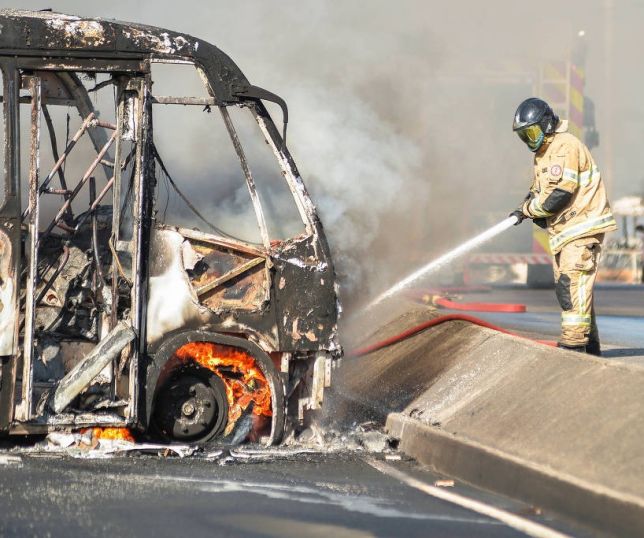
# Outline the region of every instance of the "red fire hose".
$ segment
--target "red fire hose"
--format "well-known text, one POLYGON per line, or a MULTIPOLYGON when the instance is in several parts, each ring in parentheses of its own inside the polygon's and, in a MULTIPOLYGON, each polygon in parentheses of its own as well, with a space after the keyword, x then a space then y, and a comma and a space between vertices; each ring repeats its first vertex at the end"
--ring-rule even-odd
POLYGON ((506 334, 533 341, 550 346, 556 346, 556 342, 545 340, 536 340, 525 337, 489 323, 481 319, 464 314, 447 314, 427 321, 393 336, 376 343, 355 349, 348 354, 348 357, 355 358, 363 356, 404 340, 420 332, 448 321, 464 321, 484 327, 506 334))
POLYGON ((490 291, 492 288, 480 286, 478 287, 466 286, 468 287, 453 287, 433 289, 417 289, 411 290, 406 294, 414 300, 419 300, 425 303, 431 303, 438 307, 454 310, 474 312, 524 313, 527 309, 525 304, 509 303, 500 303, 472 302, 462 303, 453 301, 447 296, 457 293, 478 293, 490 291))
POLYGON ((455 302, 443 297, 439 297, 433 300, 437 306, 453 310, 458 310, 484 312, 522 313, 526 312, 526 304, 502 303, 485 303, 479 302, 461 303, 455 302))

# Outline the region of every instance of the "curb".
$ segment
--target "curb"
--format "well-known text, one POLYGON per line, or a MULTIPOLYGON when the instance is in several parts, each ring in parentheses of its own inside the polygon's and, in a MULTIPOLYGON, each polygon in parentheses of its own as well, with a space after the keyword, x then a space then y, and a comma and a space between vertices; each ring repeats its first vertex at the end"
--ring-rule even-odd
POLYGON ((389 434, 400 441, 398 449, 440 473, 444 473, 477 486, 508 496, 515 497, 572 518, 578 522, 611 535, 629 536, 644 535, 644 499, 616 491, 597 484, 590 483, 510 455, 498 450, 427 425, 400 413, 392 413, 387 416, 386 428, 389 434))

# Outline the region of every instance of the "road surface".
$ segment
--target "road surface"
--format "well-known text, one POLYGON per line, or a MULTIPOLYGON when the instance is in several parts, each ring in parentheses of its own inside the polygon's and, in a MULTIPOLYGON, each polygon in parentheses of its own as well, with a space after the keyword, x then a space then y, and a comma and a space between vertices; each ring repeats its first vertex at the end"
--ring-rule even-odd
MULTIPOLYGON (((481 501, 486 508, 477 512, 428 493, 437 479, 443 479, 394 452, 387 455, 357 451, 284 455, 280 452, 250 457, 226 457, 226 453, 210 460, 202 455, 180 459, 148 455, 119 456, 106 459, 78 459, 62 455, 0 450, 0 536, 168 536, 357 537, 386 536, 505 537, 527 535, 493 516, 495 508, 546 527, 544 536, 555 538, 557 531, 574 536, 593 536, 592 532, 539 509, 456 482, 453 487, 438 488, 468 500, 481 501), (407 478, 384 472, 377 465, 385 465, 407 478)), ((644 363, 644 288, 598 288, 597 309, 606 358, 644 363)), ((481 294, 461 296, 460 301, 521 302, 528 305, 527 314, 475 314, 489 321, 534 336, 556 339, 559 329, 559 311, 553 291, 504 288, 481 294)), ((378 325, 366 316, 362 333, 356 329, 356 338, 361 340, 378 325)), ((411 305, 401 303, 383 308, 391 318, 411 305)))
MULTIPOLYGON (((436 498, 378 470, 368 463, 373 459, 431 486, 438 477, 407 461, 386 461, 385 457, 347 452, 343 454, 308 454, 270 461, 233 461, 226 464, 194 457, 181 459, 146 456, 121 457, 108 459, 74 459, 66 457, 22 455, 19 462, 0 464, 1 536, 153 536, 157 538, 168 536, 349 537, 393 536, 420 537, 434 536, 457 537, 514 537, 527 535, 497 520, 436 498)), ((454 487, 441 488, 516 515, 574 536, 592 536, 588 532, 571 526, 548 514, 536 515, 534 508, 456 483, 454 487)))

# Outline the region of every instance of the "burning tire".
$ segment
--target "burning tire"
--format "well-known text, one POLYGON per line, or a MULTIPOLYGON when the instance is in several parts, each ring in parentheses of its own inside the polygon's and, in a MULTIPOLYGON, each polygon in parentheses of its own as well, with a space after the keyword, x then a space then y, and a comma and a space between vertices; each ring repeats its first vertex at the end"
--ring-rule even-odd
POLYGON ((181 369, 167 382, 158 391, 153 418, 155 428, 161 435, 167 439, 183 442, 199 442, 206 441, 222 433, 226 427, 228 415, 228 408, 225 385, 216 375, 202 368, 191 366, 181 369))
POLYGON ((218 438, 227 443, 237 444, 246 440, 257 442, 270 443, 278 441, 283 431, 283 390, 270 359, 256 356, 241 347, 226 345, 210 341, 186 341, 189 335, 184 335, 177 339, 169 340, 160 354, 163 366, 159 368, 159 382, 155 391, 151 422, 152 430, 166 439, 182 442, 203 442, 218 438))

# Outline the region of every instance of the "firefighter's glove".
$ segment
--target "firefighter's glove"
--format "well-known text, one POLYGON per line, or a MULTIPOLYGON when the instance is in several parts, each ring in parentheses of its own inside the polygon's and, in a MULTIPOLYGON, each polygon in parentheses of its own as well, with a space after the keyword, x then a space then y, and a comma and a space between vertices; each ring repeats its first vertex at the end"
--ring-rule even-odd
POLYGON ((527 218, 526 216, 521 209, 517 209, 509 214, 508 217, 512 217, 513 216, 517 218, 517 223, 516 221, 515 226, 520 224, 521 222, 527 218))
POLYGON ((547 222, 546 218, 537 218, 532 221, 538 226, 543 229, 546 229, 547 227, 547 222))

